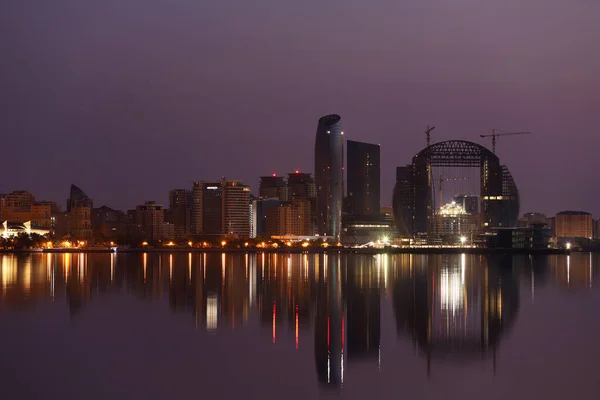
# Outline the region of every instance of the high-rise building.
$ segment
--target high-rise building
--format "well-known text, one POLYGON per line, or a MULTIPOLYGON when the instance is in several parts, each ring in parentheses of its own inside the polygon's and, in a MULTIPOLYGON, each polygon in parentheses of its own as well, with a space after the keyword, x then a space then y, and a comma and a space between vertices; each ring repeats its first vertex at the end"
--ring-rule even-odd
POLYGON ((592 216, 589 212, 573 211, 563 211, 556 214, 555 225, 555 233, 557 238, 586 238, 591 239, 593 235, 593 224, 592 216))
POLYGON ((347 195, 348 213, 355 216, 376 216, 380 214, 380 146, 378 145, 347 140, 347 195))
POLYGON ((162 240, 165 236, 163 231, 165 222, 164 219, 164 213, 165 211, 163 206, 153 201, 146 201, 144 205, 138 205, 136 208, 136 221, 142 230, 144 239, 151 241, 157 241, 162 240))
POLYGON ((94 238, 113 240, 126 236, 125 221, 125 215, 122 211, 113 209, 104 205, 100 207, 92 209, 92 229, 94 238))
POLYGON ((396 168, 396 182, 393 195, 393 204, 392 202, 395 225, 401 236, 412 236, 414 233, 413 207, 414 203, 413 180, 413 166, 412 165, 400 166, 396 168))
POLYGON ((339 115, 332 114, 320 118, 318 124, 315 143, 315 179, 317 190, 316 218, 318 234, 340 238, 342 227, 342 209, 344 193, 344 186, 343 171, 344 167, 343 152, 343 133, 341 129, 341 119, 339 115))
POLYGON ((304 229, 309 236, 319 231, 316 228, 316 217, 317 213, 316 208, 317 204, 316 193, 316 187, 315 180, 310 173, 303 173, 298 170, 292 173, 288 173, 288 178, 287 182, 288 190, 288 196, 290 201, 301 199, 310 201, 310 217, 304 222, 308 225, 304 229))
POLYGON ((448 240, 448 244, 454 244, 459 242, 461 236, 468 237, 470 242, 473 237, 478 231, 480 220, 479 214, 467 212, 463 206, 453 201, 453 202, 440 206, 440 208, 436 213, 435 233, 443 236, 448 240))
POLYGON ((267 237, 267 214, 269 209, 280 205, 280 200, 277 198, 256 198, 252 200, 251 219, 251 231, 250 238, 267 237))
POLYGON ((306 199, 295 199, 289 202, 283 202, 277 207, 272 207, 267 210, 266 228, 267 236, 282 236, 286 235, 307 236, 311 235, 310 210, 310 201, 306 199))
POLYGON ((259 191, 259 197, 264 198, 277 198, 281 201, 288 201, 288 189, 285 180, 284 176, 276 176, 276 173, 271 176, 264 176, 260 178, 259 191))
POLYGON ((69 215, 70 233, 71 236, 76 239, 90 240, 92 236, 91 216, 93 205, 93 201, 80 188, 75 185, 71 185, 69 198, 67 201, 67 211, 69 215))
POLYGON ((200 235, 230 235, 244 237, 250 237, 251 201, 251 189, 240 181, 224 179, 220 181, 206 181, 194 182, 193 191, 192 220, 193 233, 200 235))
POLYGON ((224 188, 224 223, 223 232, 227 235, 231 235, 243 237, 249 237, 250 233, 250 227, 251 193, 250 188, 238 181, 225 181, 224 188))
POLYGON ((316 187, 314 179, 310 173, 303 173, 299 171, 296 171, 292 173, 288 173, 288 178, 287 182, 288 190, 288 196, 289 200, 298 199, 316 199, 316 187))
POLYGON ((184 238, 191 233, 191 218, 192 196, 192 192, 184 189, 174 189, 169 192, 169 203, 168 222, 173 224, 175 237, 180 238, 184 238))

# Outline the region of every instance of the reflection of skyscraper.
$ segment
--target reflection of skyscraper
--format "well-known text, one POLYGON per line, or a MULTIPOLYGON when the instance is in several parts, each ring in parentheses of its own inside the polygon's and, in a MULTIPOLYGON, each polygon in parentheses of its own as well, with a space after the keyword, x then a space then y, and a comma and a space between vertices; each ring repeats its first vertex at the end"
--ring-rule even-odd
POLYGON ((344 193, 343 170, 343 140, 339 115, 332 114, 319 118, 315 144, 315 178, 317 189, 317 228, 319 234, 339 238, 341 233, 342 213, 342 205, 344 193))
POLYGON ((348 357, 349 361, 365 357, 378 359, 380 340, 380 293, 376 267, 372 257, 349 257, 346 271, 347 279, 347 339, 348 357))
POLYGON ((345 322, 345 315, 341 262, 339 254, 329 256, 325 253, 322 274, 319 280, 317 303, 317 312, 315 324, 315 358, 318 381, 323 385, 334 387, 338 387, 343 384, 345 359, 345 350, 344 346, 346 329, 345 322))

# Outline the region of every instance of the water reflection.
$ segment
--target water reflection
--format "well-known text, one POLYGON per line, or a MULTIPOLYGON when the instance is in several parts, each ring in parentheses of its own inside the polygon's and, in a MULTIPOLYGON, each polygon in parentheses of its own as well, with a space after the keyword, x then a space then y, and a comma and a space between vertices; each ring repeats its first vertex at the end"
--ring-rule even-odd
POLYGON ((437 361, 448 360, 465 362, 485 360, 490 353, 495 357, 495 353, 501 339, 514 323, 519 307, 519 291, 517 277, 509 259, 481 257, 472 255, 463 255, 456 257, 440 255, 427 257, 423 256, 405 255, 400 267, 394 270, 394 288, 393 299, 399 336, 407 336, 411 338, 415 350, 427 359, 427 372, 431 373, 432 363, 437 361))
POLYGON ((502 343, 517 322, 521 298, 535 302, 537 288, 548 287, 565 294, 596 289, 599 264, 599 256, 590 254, 544 257, 515 256, 495 257, 468 255, 385 255, 369 256, 329 254, 239 254, 212 253, 198 254, 175 253, 171 254, 50 254, 4 255, 0 257, 0 314, 32 311, 38 303, 64 301, 71 319, 85 313, 88 305, 109 293, 132 295, 145 301, 165 302, 173 313, 189 319, 191 328, 216 334, 225 330, 244 331, 252 320, 259 324, 262 338, 275 346, 287 346, 299 351, 313 352, 316 378, 320 385, 331 388, 342 388, 344 383, 344 370, 360 363, 377 371, 381 368, 382 303, 391 302, 398 343, 412 343, 413 351, 421 357, 424 374, 432 374, 438 363, 489 363, 496 368, 496 359, 502 343))

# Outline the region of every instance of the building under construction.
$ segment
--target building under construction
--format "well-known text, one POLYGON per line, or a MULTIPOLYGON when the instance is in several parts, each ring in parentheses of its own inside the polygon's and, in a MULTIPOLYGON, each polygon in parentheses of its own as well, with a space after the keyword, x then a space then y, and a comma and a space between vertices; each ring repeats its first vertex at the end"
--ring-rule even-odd
MULTIPOLYGON (((489 231, 493 228, 516 226, 519 210, 519 193, 515 182, 506 166, 502 165, 496 154, 481 145, 472 142, 459 140, 452 140, 436 143, 427 147, 414 156, 411 164, 397 168, 397 180, 393 197, 393 203, 395 223, 400 235, 413 237, 422 234, 448 233, 463 236, 466 232, 452 223, 463 224, 471 234, 489 231), (467 196, 468 203, 464 196, 453 204, 443 206, 443 199, 440 192, 437 206, 432 169, 438 167, 479 168, 479 194, 467 196), (473 205, 474 197, 478 197, 478 208, 473 205)), ((440 189, 443 182, 440 178, 440 189)))

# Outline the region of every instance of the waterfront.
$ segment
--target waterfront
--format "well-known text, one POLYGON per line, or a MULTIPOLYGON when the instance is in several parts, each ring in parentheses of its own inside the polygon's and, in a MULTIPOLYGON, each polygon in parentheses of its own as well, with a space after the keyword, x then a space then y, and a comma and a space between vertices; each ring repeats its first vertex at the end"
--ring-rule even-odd
POLYGON ((0 392, 8 399, 60 398, 65 399, 158 399, 191 396, 222 398, 300 399, 334 395, 344 398, 491 398, 594 399, 600 397, 600 386, 594 374, 600 354, 600 280, 600 255, 582 253, 548 256, 435 255, 267 254, 184 253, 164 254, 77 254, 0 254, 0 392))

